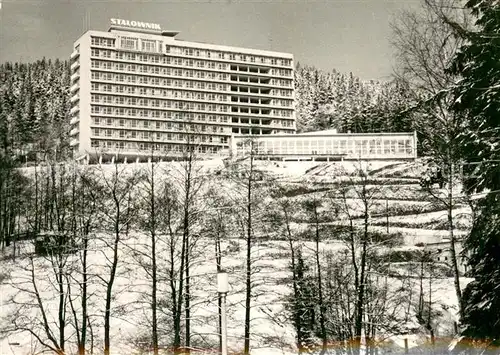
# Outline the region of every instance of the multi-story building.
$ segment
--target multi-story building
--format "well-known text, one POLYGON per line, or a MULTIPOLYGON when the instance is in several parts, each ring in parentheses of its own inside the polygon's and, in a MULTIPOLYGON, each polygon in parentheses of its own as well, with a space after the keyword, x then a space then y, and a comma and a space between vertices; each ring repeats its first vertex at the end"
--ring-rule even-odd
POLYGON ((293 80, 294 63, 292 54, 184 41, 176 38, 178 31, 162 31, 159 25, 111 18, 111 25, 108 31, 88 31, 75 42, 71 60, 71 144, 75 158, 107 156, 128 157, 134 159, 138 157, 180 155, 189 147, 194 147, 201 154, 219 153, 229 148, 230 137, 234 134, 251 134, 259 135, 295 133, 294 88, 293 80))

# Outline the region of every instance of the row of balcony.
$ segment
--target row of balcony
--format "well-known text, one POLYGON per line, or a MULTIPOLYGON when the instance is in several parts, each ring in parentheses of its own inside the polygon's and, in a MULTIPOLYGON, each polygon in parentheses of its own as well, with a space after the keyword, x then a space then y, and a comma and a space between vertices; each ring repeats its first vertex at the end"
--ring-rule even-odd
MULTIPOLYGON (((244 87, 253 88, 257 88, 271 90, 283 90, 287 89, 292 90, 292 88, 283 87, 270 84, 243 82, 236 81, 236 82, 229 81, 211 80, 202 80, 194 78, 178 77, 170 77, 166 79, 175 80, 182 80, 189 81, 193 82, 193 90, 198 90, 194 88, 196 82, 201 82, 219 84, 240 85, 244 87)), ((166 86, 165 84, 143 83, 137 82, 121 81, 113 77, 109 78, 103 77, 92 77, 91 80, 96 83, 126 85, 138 87, 153 88, 157 88, 161 89, 166 88, 176 88, 173 86, 166 86)), ((188 87, 183 87, 183 89, 191 89, 188 87)), ((287 98, 287 95, 282 97, 287 98)), ((222 92, 221 90, 216 92, 222 92)))
POLYGON ((223 144, 227 144, 228 137, 212 137, 218 139, 209 140, 210 137, 206 137, 205 141, 202 140, 200 135, 196 134, 196 135, 191 134, 183 133, 181 139, 174 139, 178 137, 179 133, 171 133, 172 136, 168 140, 168 136, 161 139, 144 138, 136 137, 135 138, 124 136, 126 137, 102 136, 91 136, 91 141, 101 140, 105 140, 119 142, 132 142, 155 143, 171 143, 183 144, 187 143, 187 139, 183 136, 189 137, 188 136, 198 139, 193 140, 192 143, 198 143, 210 146, 217 146, 223 144))
MULTIPOLYGON (((155 99, 151 98, 147 100, 157 100, 160 102, 154 103, 149 103, 145 102, 141 105, 138 101, 143 99, 138 99, 134 105, 128 100, 123 100, 124 102, 120 104, 119 100, 92 100, 91 103, 106 106, 110 106, 122 108, 135 108, 154 109, 167 110, 175 108, 177 102, 191 102, 204 105, 224 105, 228 110, 220 112, 237 112, 233 110, 237 108, 240 112, 241 110, 257 114, 268 114, 266 110, 284 110, 288 112, 293 111, 293 107, 287 107, 278 105, 271 102, 271 100, 265 100, 260 103, 256 103, 246 100, 250 102, 245 102, 246 97, 238 98, 243 101, 234 101, 239 99, 237 98, 232 98, 230 102, 219 100, 212 101, 200 99, 175 98, 171 97, 167 99, 155 99)), ((290 116, 283 116, 286 117, 292 117, 292 113, 290 116)))
MULTIPOLYGON (((197 90, 171 89, 162 89, 138 87, 129 86, 128 89, 134 89, 134 92, 127 90, 127 92, 96 90, 91 90, 92 94, 110 95, 119 98, 135 98, 137 101, 142 99, 167 101, 171 100, 176 101, 185 101, 209 104, 213 103, 218 104, 226 104, 235 102, 239 102, 249 104, 244 106, 260 105, 259 107, 265 105, 278 109, 293 110, 292 99, 272 96, 268 94, 248 94, 243 91, 236 91, 234 87, 230 87, 232 91, 211 91, 209 92, 197 90), (272 103, 275 100, 281 100, 290 102, 289 106, 282 105, 281 101, 272 103), (213 95, 212 99, 203 98, 206 94, 208 98, 213 95), (151 90, 158 90, 156 93, 151 90), (198 93, 201 95, 196 95, 198 93)), ((113 87, 104 87, 102 88, 113 89, 113 87)))
MULTIPOLYGON (((228 116, 248 117, 253 118, 277 119, 284 120, 294 120, 294 116, 280 116, 269 113, 265 113, 261 112, 257 114, 250 111, 246 112, 242 111, 232 111, 228 112, 216 111, 206 111, 194 109, 173 108, 163 109, 157 109, 152 107, 148 109, 152 111, 185 113, 187 112, 195 114, 216 114, 228 116)), ((125 113, 121 115, 117 113, 113 113, 99 110, 99 111, 90 112, 94 115, 106 115, 110 117, 115 117, 126 116, 125 113)), ((77 105, 70 110, 70 114, 79 110, 77 105)), ((130 106, 119 106, 125 108, 130 106)), ((114 107, 110 105, 104 107, 114 107)), ((147 117, 153 117, 149 115, 147 117)))
MULTIPOLYGON (((266 73, 259 73, 236 71, 230 69, 216 68, 200 68, 176 64, 166 64, 162 65, 158 64, 160 68, 154 67, 159 69, 144 72, 139 70, 133 71, 116 68, 118 65, 115 60, 101 57, 91 56, 91 60, 105 59, 109 60, 108 63, 112 63, 112 68, 97 66, 92 66, 92 70, 102 70, 126 74, 141 74, 151 76, 156 76, 161 75, 168 76, 165 72, 165 68, 170 68, 174 70, 178 69, 185 70, 189 70, 193 71, 193 77, 195 76, 195 72, 222 73, 221 74, 233 75, 237 73, 240 74, 244 73, 246 76, 267 78, 268 79, 281 79, 293 82, 293 74, 289 76, 283 76, 278 74, 266 73), (163 73, 159 73, 160 69, 162 68, 163 73)), ((140 66, 141 64, 132 61, 133 65, 140 66)), ((150 69, 154 69, 152 65, 150 69)))
MULTIPOLYGON (((286 129, 293 129, 293 119, 287 119, 279 118, 280 121, 285 121, 290 122, 291 126, 284 126, 283 124, 273 123, 272 117, 252 116, 240 114, 233 114, 230 121, 229 119, 227 122, 218 122, 196 121, 199 122, 203 122, 207 124, 212 124, 222 126, 233 126, 237 123, 242 124, 250 124, 251 120, 259 120, 261 125, 270 125, 274 127, 279 128, 286 127, 286 129)), ((90 115, 96 117, 119 119, 142 120, 165 121, 191 123, 195 122, 193 119, 180 117, 178 118, 153 117, 151 116, 138 116, 120 115, 104 113, 97 113, 95 112, 90 115)))
POLYGON ((266 78, 270 79, 275 78, 293 81, 293 75, 284 75, 281 73, 275 73, 270 69, 262 70, 253 69, 248 67, 242 68, 238 66, 216 67, 211 67, 187 65, 183 63, 179 64, 175 63, 166 63, 154 65, 147 64, 143 64, 136 62, 133 64, 125 65, 105 57, 104 58, 93 55, 91 57, 91 69, 109 70, 120 73, 131 74, 159 75, 160 73, 167 76, 166 69, 175 70, 188 70, 193 72, 193 75, 200 72, 226 74, 228 75, 235 74, 244 74, 248 76, 266 78), (137 70, 130 70, 129 66, 134 66, 137 70), (101 58, 106 60, 100 60, 101 58))
MULTIPOLYGON (((109 81, 93 79, 93 82, 98 85, 114 85, 110 88, 115 90, 110 91, 102 90, 96 90, 92 89, 93 92, 111 93, 121 95, 129 96, 158 98, 161 94, 145 93, 140 93, 130 92, 125 89, 132 88, 143 88, 153 90, 168 90, 183 91, 222 94, 229 94, 234 95, 236 92, 243 96, 248 97, 252 96, 259 98, 273 98, 293 101, 293 98, 289 96, 283 96, 281 93, 277 94, 268 88, 251 87, 239 85, 231 85, 229 90, 218 90, 195 87, 181 86, 183 87, 139 84, 129 84, 125 85, 120 82, 110 84, 109 81), (122 91, 118 91, 117 88, 121 88, 122 91)), ((79 88, 78 84, 75 89, 79 88)))
MULTIPOLYGON (((199 60, 203 60, 213 62, 238 64, 247 65, 255 67, 264 68, 270 67, 293 70, 293 62, 288 65, 280 65, 277 63, 261 63, 249 61, 245 61, 233 59, 213 57, 203 57, 178 53, 171 53, 169 52, 155 55, 155 54, 146 53, 140 50, 126 49, 118 49, 114 48, 111 50, 105 46, 91 45, 91 48, 101 49, 109 51, 110 55, 109 59, 130 62, 138 62, 140 59, 129 59, 121 57, 116 57, 117 53, 123 54, 124 53, 132 53, 138 56, 143 55, 148 56, 148 60, 151 57, 161 58, 166 56, 186 59, 199 60)), ((156 62, 147 60, 149 61, 142 61, 140 62, 151 64, 160 64, 156 62)), ((286 58, 286 60, 292 60, 287 58, 286 58)), ((228 53, 229 55, 233 53, 228 53)))

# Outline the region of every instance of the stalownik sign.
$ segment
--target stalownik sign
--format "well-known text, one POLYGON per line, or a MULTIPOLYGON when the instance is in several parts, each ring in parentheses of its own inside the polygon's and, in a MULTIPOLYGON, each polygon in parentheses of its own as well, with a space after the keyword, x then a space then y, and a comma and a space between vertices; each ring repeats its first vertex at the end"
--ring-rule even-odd
POLYGON ((127 27, 146 29, 161 31, 161 28, 159 24, 142 22, 138 21, 132 21, 128 20, 111 18, 110 20, 112 25, 127 27))

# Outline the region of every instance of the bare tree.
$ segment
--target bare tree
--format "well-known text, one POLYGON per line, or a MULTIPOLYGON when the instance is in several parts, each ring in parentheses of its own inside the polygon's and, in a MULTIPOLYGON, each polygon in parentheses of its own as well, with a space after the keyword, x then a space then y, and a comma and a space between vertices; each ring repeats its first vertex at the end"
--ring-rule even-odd
POLYGON ((326 328, 326 308, 324 302, 323 279, 320 244, 321 238, 320 224, 322 221, 322 201, 319 197, 315 196, 304 201, 303 206, 305 211, 309 218, 308 219, 313 226, 314 230, 314 234, 313 238, 315 246, 314 255, 317 281, 316 279, 318 294, 318 298, 317 300, 319 309, 320 331, 322 343, 322 349, 321 354, 326 354, 328 343, 328 338, 326 328))
POLYGON ((0 242, 1 250, 4 251, 5 247, 12 245, 12 256, 15 260, 16 252, 16 244, 19 234, 24 234, 28 231, 23 222, 26 218, 25 212, 29 207, 27 195, 31 192, 29 186, 30 181, 18 170, 14 161, 8 157, 0 155, 0 242))
POLYGON ((349 346, 354 353, 359 354, 363 335, 368 343, 375 339, 377 329, 382 327, 383 322, 379 321, 377 327, 366 324, 375 320, 375 304, 378 310, 383 310, 387 315, 384 319, 384 327, 388 328, 393 311, 389 311, 383 284, 371 282, 372 272, 377 273, 374 269, 375 261, 378 257, 376 251, 382 247, 389 247, 391 241, 390 237, 370 231, 371 215, 376 201, 383 197, 381 186, 370 186, 370 165, 365 161, 360 161, 354 164, 352 173, 343 169, 338 172, 344 181, 337 182, 334 189, 327 193, 331 206, 331 212, 337 226, 337 236, 345 242, 344 261, 349 261, 349 268, 337 267, 330 271, 328 279, 343 285, 334 297, 344 299, 344 307, 336 318, 338 322, 343 322, 342 326, 334 325, 334 331, 342 341, 348 341, 346 335, 350 335, 352 340, 349 346), (353 290, 342 295, 342 290, 349 290, 353 290))
POLYGON ((292 225, 297 211, 297 206, 289 197, 285 196, 287 190, 277 182, 274 186, 273 192, 274 206, 272 210, 270 218, 274 228, 279 237, 284 236, 288 244, 290 255, 290 267, 292 275, 292 294, 290 302, 294 305, 291 307, 292 319, 296 332, 297 346, 299 354, 306 351, 311 341, 311 335, 309 330, 311 323, 312 307, 303 303, 308 301, 303 299, 308 296, 304 286, 306 276, 304 275, 305 267, 302 255, 302 243, 299 238, 292 225), (305 320, 309 317, 309 321, 305 320))
POLYGON ((34 242, 34 253, 28 254, 28 260, 25 259, 19 264, 23 266, 19 276, 12 284, 19 292, 11 297, 11 302, 14 306, 14 312, 10 317, 12 325, 9 330, 16 332, 23 331, 31 334, 47 349, 58 354, 65 354, 69 337, 67 330, 69 319, 69 299, 71 295, 70 280, 68 276, 72 275, 76 246, 71 231, 72 212, 71 207, 71 189, 73 182, 65 167, 49 164, 44 172, 49 178, 44 186, 44 194, 48 201, 43 205, 47 208, 44 213, 48 216, 48 226, 52 226, 53 230, 43 233, 34 242), (36 312, 36 317, 31 316, 29 312, 36 312))
POLYGON ((160 213, 158 213, 161 203, 158 194, 159 192, 161 197, 161 181, 157 183, 158 175, 158 162, 155 161, 154 150, 152 150, 147 167, 147 171, 143 175, 139 187, 143 193, 141 195, 142 202, 146 213, 142 220, 144 229, 149 233, 150 240, 148 246, 149 250, 142 252, 135 250, 136 253, 140 253, 142 258, 140 264, 144 269, 151 283, 150 307, 151 309, 151 339, 153 354, 158 355, 159 350, 158 317, 157 313, 158 309, 158 264, 157 260, 158 256, 159 220, 160 213), (147 261, 143 262, 144 257, 147 261))
MULTIPOLYGON (((229 209, 233 208, 230 200, 217 190, 220 180, 214 180, 214 186, 210 187, 204 198, 210 205, 209 209, 205 212, 207 218, 203 221, 203 225, 201 233, 210 239, 214 247, 214 259, 216 266, 217 273, 223 271, 223 258, 224 254, 222 248, 222 243, 230 234, 232 229, 230 226, 232 218, 229 209)), ((222 298, 219 293, 217 299, 218 319, 219 351, 222 352, 222 298)))
POLYGON ((97 228, 100 187, 92 170, 79 167, 73 165, 73 172, 71 188, 71 228, 73 237, 79 248, 79 256, 78 265, 74 267, 73 272, 65 277, 68 277, 69 299, 69 303, 73 318, 73 322, 78 350, 78 355, 84 355, 86 351, 87 339, 89 332, 91 320, 89 316, 89 300, 92 294, 89 290, 89 284, 92 282, 93 276, 90 269, 88 257, 89 249, 89 243, 93 233, 97 228), (77 289, 72 288, 74 283, 77 285, 77 289))
POLYGON ((458 0, 424 0, 421 9, 402 11, 392 24, 393 34, 393 44, 396 50, 397 67, 395 73, 396 78, 406 83, 412 90, 419 103, 414 109, 416 129, 422 142, 423 150, 432 157, 439 170, 443 172, 447 187, 445 196, 437 199, 447 211, 451 255, 454 272, 455 288, 459 306, 459 312, 462 316, 461 291, 455 241, 453 210, 456 205, 454 187, 457 181, 460 161, 458 138, 463 129, 463 117, 449 109, 453 99, 448 90, 454 83, 456 78, 448 69, 455 55, 465 40, 455 35, 454 23, 458 23, 464 28, 470 27, 469 15, 458 0))
POLYGON ((251 329, 251 319, 252 299, 254 295, 255 275, 258 271, 253 267, 254 261, 253 248, 256 241, 256 235, 257 229, 264 229, 265 225, 263 216, 259 214, 259 205, 262 205, 264 201, 264 188, 268 183, 265 178, 265 174, 256 167, 255 159, 259 145, 259 142, 255 139, 250 139, 245 142, 246 154, 244 157, 230 163, 227 167, 228 176, 234 185, 234 189, 231 193, 234 205, 239 207, 233 210, 237 215, 238 226, 245 241, 246 250, 244 264, 245 274, 244 278, 245 290, 245 295, 244 346, 243 353, 248 355, 250 351, 251 329))
MULTIPOLYGON (((135 197, 133 194, 138 182, 138 177, 133 171, 131 175, 124 166, 120 166, 116 161, 107 169, 102 164, 100 167, 100 172, 102 184, 101 190, 103 199, 99 207, 103 215, 105 224, 109 222, 112 239, 109 243, 106 237, 102 238, 107 248, 112 253, 111 258, 104 254, 108 262, 109 273, 106 278, 103 276, 98 276, 105 285, 104 335, 104 354, 109 355, 111 342, 110 335, 113 292, 113 286, 117 276, 119 260, 119 250, 123 238, 127 236, 132 219, 135 217, 135 197)), ((105 254, 108 250, 103 251, 105 254)))

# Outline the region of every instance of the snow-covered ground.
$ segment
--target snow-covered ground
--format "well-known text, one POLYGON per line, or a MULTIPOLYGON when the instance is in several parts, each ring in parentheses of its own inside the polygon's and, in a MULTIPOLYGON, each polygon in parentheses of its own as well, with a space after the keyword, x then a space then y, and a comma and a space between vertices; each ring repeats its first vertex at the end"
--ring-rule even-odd
MULTIPOLYGON (((254 268, 259 271, 253 277, 255 287, 252 302, 251 346, 253 355, 296 354, 294 328, 286 316, 285 306, 291 290, 289 246, 286 241, 258 240, 253 248, 254 268)), ((114 292, 111 329, 112 333, 111 350, 112 355, 137 353, 141 343, 148 337, 150 319, 148 301, 150 282, 144 269, 139 264, 136 251, 148 243, 148 237, 139 231, 120 244, 120 260, 114 292)), ((14 262, 9 259, 10 248, 0 258, 0 283, 1 329, 6 330, 13 321, 31 323, 40 321, 40 315, 33 294, 33 274, 51 323, 57 321, 57 291, 54 287, 54 275, 48 261, 42 258, 26 258, 33 250, 32 246, 27 242, 18 246, 21 255, 14 262), (19 308, 22 303, 22 312, 13 318, 19 308)), ((193 346, 205 348, 204 353, 214 353, 218 343, 216 274, 213 240, 199 239, 191 273, 193 346)), ((392 207, 417 206, 423 208, 429 205, 416 180, 422 168, 407 162, 374 162, 369 168, 375 171, 372 178, 380 181, 380 185, 372 184, 367 188, 381 188, 380 203, 376 202, 371 221, 385 223, 385 217, 374 217, 385 210, 385 198, 392 207), (415 180, 404 183, 390 183, 401 177, 415 180)), ((243 240, 233 238, 223 242, 224 257, 222 261, 223 267, 229 272, 230 291, 228 295, 228 340, 230 352, 241 352, 243 342, 245 254, 245 244, 243 240)), ((356 163, 284 162, 259 162, 255 162, 260 170, 271 172, 285 183, 296 183, 321 186, 338 180, 338 170, 352 171, 356 163)), ((93 242, 89 257, 92 273, 89 308, 93 322, 95 350, 102 349, 102 319, 104 307, 104 285, 100 277, 106 278, 109 273, 110 249, 104 241, 110 236, 100 235, 93 242)), ((403 248, 414 249, 416 243, 442 241, 449 231, 429 228, 429 223, 441 219, 445 211, 432 211, 415 214, 390 216, 389 233, 401 233, 403 248), (404 227, 390 224, 406 224, 404 227)), ((436 330, 437 337, 450 335, 457 317, 456 297, 452 278, 443 278, 432 281, 434 305, 440 315, 436 330)), ((28 331, 5 336, 0 333, 0 355, 35 354, 43 349, 28 331)), ((424 330, 420 335, 393 336, 389 339, 400 349, 404 346, 404 338, 408 338, 410 347, 424 343, 426 338, 424 330)), ((320 245, 323 257, 346 248, 341 242, 326 238, 320 245)), ((208 173, 223 169, 224 163, 221 159, 203 163, 203 170, 208 173)), ((162 163, 161 167, 173 172, 182 170, 179 163, 162 163)), ((298 203, 307 197, 324 196, 324 191, 291 198, 298 203)), ((305 258, 310 257, 315 245, 307 241, 304 245, 305 258)), ((164 296, 169 294, 169 284, 165 282, 159 286, 159 292, 164 296)), ((307 223, 294 223, 294 233, 307 229, 307 223)), ((72 255, 67 262, 78 270, 78 255, 72 255)), ((370 230, 384 232, 385 225, 370 225, 370 230)), ((148 164, 130 164, 131 169, 146 169, 148 164)), ((169 330, 166 322, 160 326, 167 340, 169 330)), ((348 206, 356 207, 355 195, 351 195, 348 206)), ((467 208, 459 208, 455 214, 468 215, 467 208)), ((68 325, 68 336, 73 337, 73 327, 68 325)), ((463 229, 454 231, 459 236, 467 232, 463 229)), ((168 319, 169 311, 166 305, 164 316, 168 319)), ((469 280, 464 278, 461 282, 463 288, 469 280)), ((105 170, 111 172, 114 166, 108 165, 105 170)), ((166 266, 165 257, 160 257, 162 265, 166 266)), ((393 279, 394 288, 401 281, 393 279)), ((423 287, 426 293, 429 286, 427 282, 423 287)), ((76 300, 80 295, 74 289, 76 300)), ((415 294, 418 287, 414 282, 415 294)), ((80 305, 75 304, 77 313, 80 305)), ((69 347, 74 347, 70 340, 69 347)))

